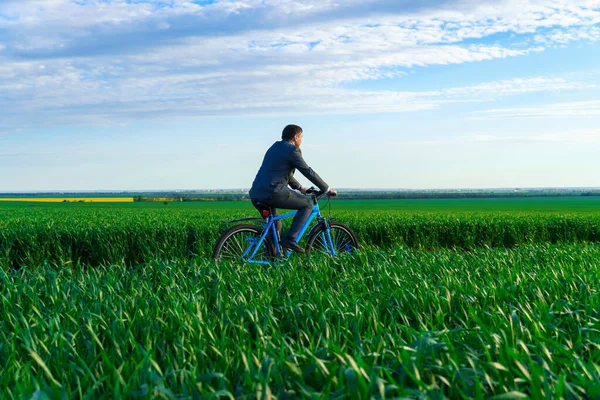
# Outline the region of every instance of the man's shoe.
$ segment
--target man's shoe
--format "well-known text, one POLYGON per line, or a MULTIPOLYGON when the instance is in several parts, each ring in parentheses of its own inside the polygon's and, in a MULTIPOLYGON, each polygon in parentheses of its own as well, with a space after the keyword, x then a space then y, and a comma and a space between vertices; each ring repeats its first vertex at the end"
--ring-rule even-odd
POLYGON ((286 238, 284 238, 281 242, 281 246, 288 249, 292 250, 295 252, 301 253, 305 253, 304 249, 298 245, 296 241, 286 238))

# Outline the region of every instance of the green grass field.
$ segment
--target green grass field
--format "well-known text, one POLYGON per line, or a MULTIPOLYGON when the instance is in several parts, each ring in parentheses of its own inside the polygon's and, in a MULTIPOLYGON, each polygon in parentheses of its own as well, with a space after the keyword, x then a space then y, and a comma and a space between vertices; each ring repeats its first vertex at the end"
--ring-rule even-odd
POLYGON ((533 198, 519 199, 332 201, 331 215, 356 231, 364 248, 353 255, 332 259, 297 255, 270 267, 213 262, 207 254, 229 219, 255 214, 249 203, 38 204, 0 203, 0 398, 145 398, 352 398, 422 398, 571 399, 600 397, 600 198, 533 198))
MULTIPOLYGON (((0 265, 12 268, 25 267, 34 268, 45 263, 69 262, 93 265, 122 262, 131 265, 136 265, 150 259, 190 259, 209 256, 218 237, 228 226, 227 221, 237 218, 258 215, 249 202, 171 203, 90 204, 86 203, 48 204, 13 203, 0 205, 0 265)), ((568 198, 483 199, 473 200, 427 200, 331 201, 331 210, 322 202, 322 211, 351 226, 363 246, 385 247, 404 246, 433 250, 443 248, 509 247, 522 244, 600 242, 600 198, 573 197, 568 198)))

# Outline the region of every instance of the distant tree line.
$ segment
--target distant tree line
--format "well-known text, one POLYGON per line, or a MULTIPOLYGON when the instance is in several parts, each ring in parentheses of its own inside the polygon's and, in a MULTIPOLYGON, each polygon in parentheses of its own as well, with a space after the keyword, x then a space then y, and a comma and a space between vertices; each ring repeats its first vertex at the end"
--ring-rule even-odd
POLYGON ((339 197, 350 200, 379 199, 456 199, 479 198, 514 198, 537 197, 551 197, 596 196, 600 196, 600 191, 596 192, 586 192, 582 193, 568 192, 455 192, 398 192, 375 192, 359 193, 355 192, 347 193, 341 193, 339 197))
MULTIPOLYGON (((505 198, 550 197, 600 196, 600 190, 596 191, 516 191, 512 192, 508 191, 470 192, 420 192, 370 191, 356 191, 340 192, 338 197, 341 199, 354 200, 415 199, 432 199, 505 198)), ((245 201, 249 200, 249 196, 244 193, 229 193, 183 194, 171 195, 163 193, 159 195, 134 195, 134 202, 207 202, 230 201, 245 201)))
POLYGON ((235 194, 218 194, 220 195, 200 196, 193 196, 181 195, 176 197, 172 197, 164 196, 158 197, 138 195, 134 196, 134 202, 206 202, 229 201, 240 201, 249 200, 249 197, 247 195, 235 194))

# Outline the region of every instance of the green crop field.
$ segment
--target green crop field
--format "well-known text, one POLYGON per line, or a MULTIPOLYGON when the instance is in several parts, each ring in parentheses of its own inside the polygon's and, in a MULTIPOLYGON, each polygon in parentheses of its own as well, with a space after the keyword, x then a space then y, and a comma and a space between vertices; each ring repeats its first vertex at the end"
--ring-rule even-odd
MULTIPOLYGON (((256 215, 248 202, 214 203, 50 204, 0 203, 0 398, 174 398, 497 398, 569 399, 600 398, 600 197, 519 199, 331 201, 331 215, 356 231, 363 249, 351 255, 333 259, 295 255, 271 267, 213 262, 208 254, 229 219, 256 215)), ((330 214, 322 202, 323 214, 330 214)))
MULTIPOLYGON (((15 203, 0 204, 0 264, 13 268, 35 268, 46 263, 67 262, 95 265, 113 263, 136 265, 152 259, 189 259, 208 257, 219 234, 228 227, 227 221, 236 218, 259 215, 249 202, 217 202, 213 203, 171 203, 166 206, 160 203, 90 204, 85 203, 49 204, 15 203)), ((362 245, 382 248, 405 246, 431 250, 445 248, 510 247, 521 244, 600 242, 600 198, 569 198, 486 199, 468 200, 403 200, 331 201, 331 215, 352 227, 362 245)), ((329 208, 323 203, 323 214, 329 215, 329 208)))

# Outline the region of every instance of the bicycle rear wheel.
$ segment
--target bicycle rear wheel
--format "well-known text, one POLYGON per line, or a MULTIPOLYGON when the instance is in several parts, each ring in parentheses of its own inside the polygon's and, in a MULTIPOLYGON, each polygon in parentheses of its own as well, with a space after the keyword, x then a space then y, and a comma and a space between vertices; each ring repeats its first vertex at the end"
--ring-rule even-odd
MULTIPOLYGON (((343 254, 349 254, 357 250, 359 246, 355 235, 346 225, 335 222, 330 222, 330 232, 332 245, 336 256, 343 254)), ((306 251, 315 254, 321 254, 332 255, 330 246, 325 229, 322 227, 313 232, 309 238, 306 248, 306 251)))
POLYGON ((269 237, 267 236, 255 253, 254 257, 250 258, 255 249, 260 239, 262 231, 258 226, 247 224, 241 224, 233 227, 222 234, 215 246, 213 252, 213 258, 220 261, 232 261, 236 262, 243 261, 263 263, 271 261, 275 255, 275 251, 273 246, 269 237))

